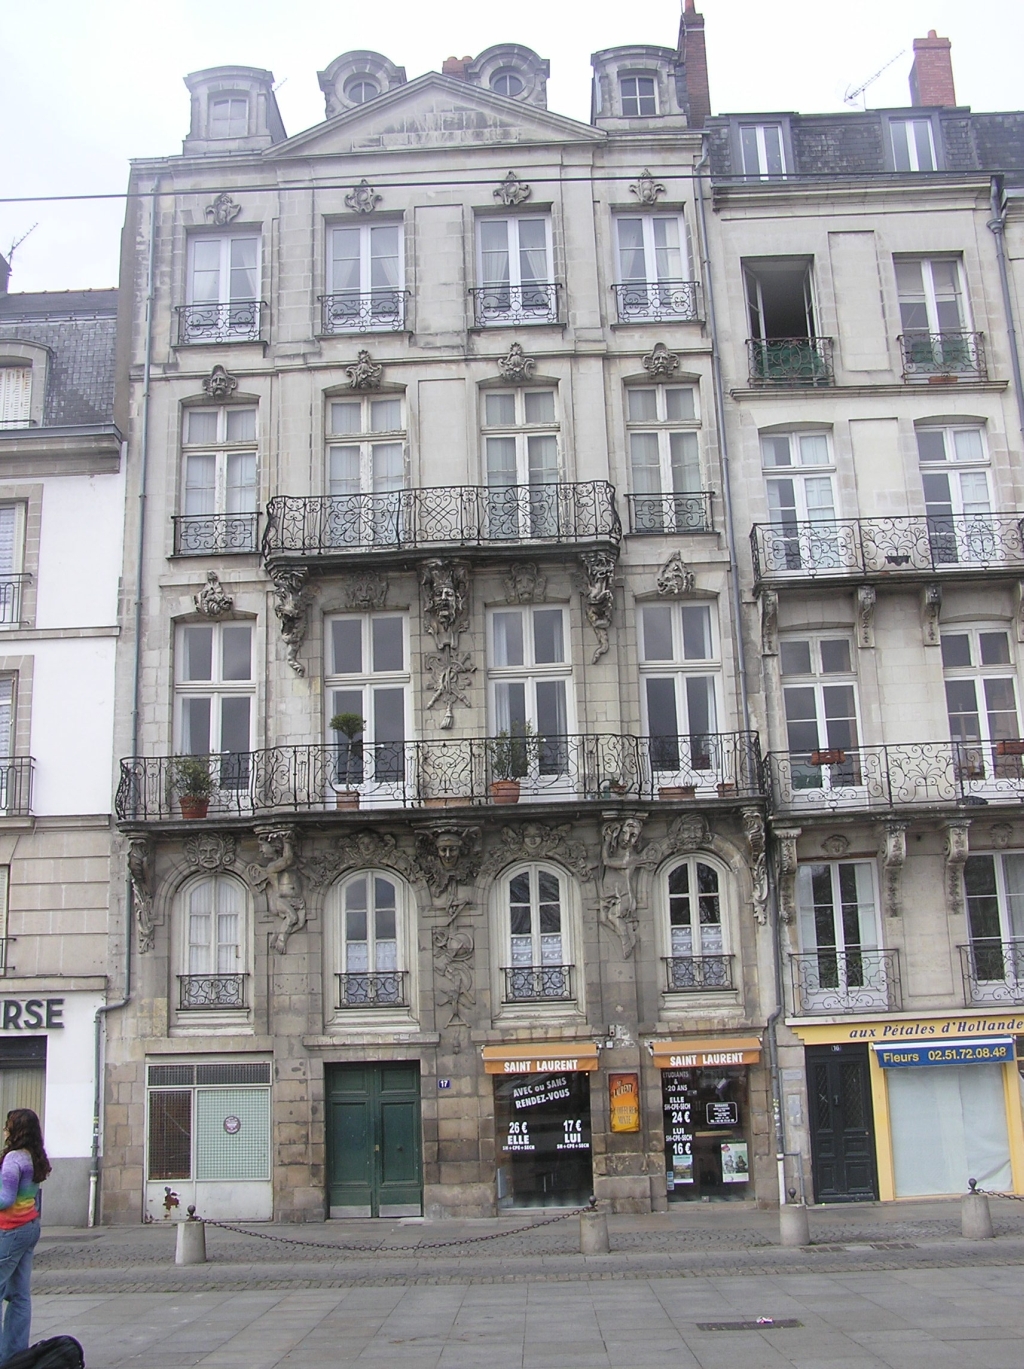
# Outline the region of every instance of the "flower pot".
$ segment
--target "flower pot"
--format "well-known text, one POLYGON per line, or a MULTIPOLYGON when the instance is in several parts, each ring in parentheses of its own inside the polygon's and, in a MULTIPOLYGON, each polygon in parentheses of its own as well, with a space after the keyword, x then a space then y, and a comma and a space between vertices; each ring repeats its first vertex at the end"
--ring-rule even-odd
POLYGON ((684 786, 665 786, 659 788, 659 799, 670 801, 692 799, 696 797, 696 786, 692 785, 684 786))
POLYGON ((471 801, 468 797, 451 795, 433 796, 424 797, 423 806, 434 808, 460 807, 468 805, 471 801))
POLYGON ((628 785, 624 783, 612 783, 609 787, 612 794, 621 797, 626 795, 628 791, 628 785))
POLYGON ((206 819, 210 801, 208 796, 185 795, 180 795, 179 802, 182 818, 188 820, 206 819))
POLYGON ((810 758, 810 764, 816 766, 828 766, 842 764, 846 762, 846 752, 842 749, 834 748, 812 751, 810 758))
POLYGON ((360 800, 360 794, 358 790, 352 789, 335 791, 336 808, 340 810, 350 810, 359 808, 360 800))
POLYGON ((491 782, 490 789, 492 801, 496 804, 517 804, 520 796, 520 780, 507 779, 505 780, 495 780, 491 782))
POLYGON ((735 782, 719 782, 717 786, 717 790, 719 797, 728 797, 736 794, 737 790, 737 786, 735 782))
POLYGON ((1004 739, 996 742, 995 749, 996 756, 1020 756, 1024 755, 1024 740, 1012 739, 1004 739))

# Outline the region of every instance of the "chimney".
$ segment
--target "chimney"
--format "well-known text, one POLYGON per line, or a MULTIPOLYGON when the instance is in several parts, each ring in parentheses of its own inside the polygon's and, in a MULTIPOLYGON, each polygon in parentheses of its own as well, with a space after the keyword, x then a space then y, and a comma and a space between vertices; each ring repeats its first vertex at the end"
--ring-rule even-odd
POLYGON ((949 38, 938 37, 935 30, 930 30, 927 37, 913 40, 914 60, 909 79, 911 99, 913 106, 935 107, 956 106, 956 100, 950 53, 951 45, 949 38))
POLYGON ((461 79, 466 79, 466 68, 473 60, 471 56, 465 56, 461 58, 452 56, 444 60, 442 67, 442 74, 461 79))
POLYGON ((694 9, 694 0, 685 0, 685 6, 680 23, 678 53, 678 62, 682 66, 687 98, 687 121, 690 128, 703 128, 711 114, 711 108, 704 31, 704 17, 694 9))

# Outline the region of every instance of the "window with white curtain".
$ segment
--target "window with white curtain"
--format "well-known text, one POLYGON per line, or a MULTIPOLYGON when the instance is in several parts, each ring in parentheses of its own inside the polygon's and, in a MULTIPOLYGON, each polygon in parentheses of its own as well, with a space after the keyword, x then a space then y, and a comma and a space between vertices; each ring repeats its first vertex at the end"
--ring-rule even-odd
POLYGON ((260 237, 251 233, 217 235, 196 234, 190 237, 188 247, 188 281, 186 305, 178 342, 195 343, 223 340, 249 340, 260 337, 260 237))
POLYGON ((832 1003, 837 1009, 849 1002, 864 1008, 889 1006, 889 963, 879 956, 880 933, 874 865, 867 861, 801 863, 796 881, 801 957, 799 984, 802 1008, 820 1011, 832 1003))
POLYGON ((176 550, 181 554, 212 554, 226 552, 252 552, 256 546, 257 474, 256 409, 252 407, 198 407, 185 410, 183 425, 183 473, 180 516, 178 521, 176 550))
POLYGON ((401 945, 402 891, 393 876, 381 871, 361 871, 345 880, 341 887, 339 958, 340 987, 339 1004, 344 1008, 403 1006, 406 1002, 401 945))
POLYGON ((329 233, 328 290, 330 309, 325 315, 325 330, 334 332, 363 331, 374 328, 394 329, 402 326, 404 319, 404 283, 403 228, 401 222, 375 222, 334 226, 329 233))
POLYGON ((697 857, 690 857, 669 870, 667 878, 669 921, 669 950, 672 958, 721 957, 724 949, 721 879, 717 867, 697 857))
POLYGON ((557 318, 557 294, 553 281, 551 223, 546 215, 519 215, 502 218, 486 215, 477 220, 478 264, 477 325, 554 322, 557 318))
POLYGON ((225 876, 215 876, 190 885, 187 896, 187 942, 186 973, 195 976, 234 974, 244 973, 245 963, 244 931, 245 897, 241 886, 236 880, 225 876))
POLYGON ((560 607, 534 607, 493 610, 489 626, 489 677, 492 724, 491 735, 532 736, 538 740, 524 748, 524 779, 535 770, 542 776, 564 774, 568 763, 568 736, 575 722, 571 693, 572 675, 566 608, 560 607))

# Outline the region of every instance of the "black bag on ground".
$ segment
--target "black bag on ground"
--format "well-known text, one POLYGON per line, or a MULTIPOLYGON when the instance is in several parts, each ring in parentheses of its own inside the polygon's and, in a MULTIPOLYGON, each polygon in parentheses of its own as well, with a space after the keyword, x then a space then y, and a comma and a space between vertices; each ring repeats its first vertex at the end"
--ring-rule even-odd
POLYGON ((85 1369, 84 1353, 81 1344, 72 1336, 62 1335, 41 1341, 3 1361, 0 1369, 85 1369))

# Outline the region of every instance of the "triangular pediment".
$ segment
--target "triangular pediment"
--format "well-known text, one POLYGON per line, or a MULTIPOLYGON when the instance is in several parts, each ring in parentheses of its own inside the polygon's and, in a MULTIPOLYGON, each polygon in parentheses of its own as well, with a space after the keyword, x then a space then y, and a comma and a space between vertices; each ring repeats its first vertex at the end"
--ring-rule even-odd
POLYGON ((356 152, 409 150, 430 147, 529 145, 572 142, 603 142, 607 135, 586 124, 436 73, 429 73, 354 109, 348 110, 269 149, 265 155, 271 161, 299 154, 305 157, 340 155, 356 152))

